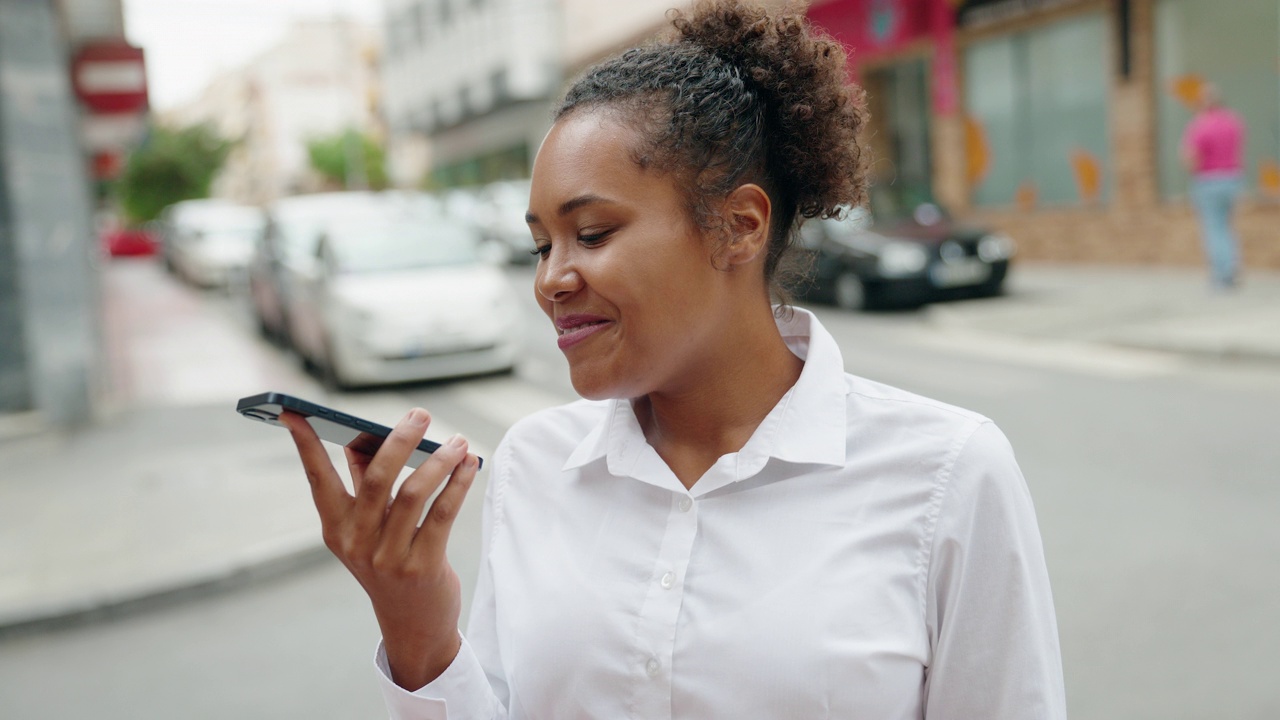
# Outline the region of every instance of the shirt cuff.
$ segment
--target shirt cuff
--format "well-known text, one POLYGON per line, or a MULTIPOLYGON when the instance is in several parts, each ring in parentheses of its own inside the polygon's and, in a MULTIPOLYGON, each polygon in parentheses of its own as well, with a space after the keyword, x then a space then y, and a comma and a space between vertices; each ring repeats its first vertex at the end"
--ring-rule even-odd
POLYGON ((375 657, 382 694, 392 720, 445 720, 449 718, 484 719, 499 717, 497 701, 484 671, 464 636, 460 650, 453 661, 439 677, 416 691, 409 692, 392 681, 384 645, 379 641, 375 657))

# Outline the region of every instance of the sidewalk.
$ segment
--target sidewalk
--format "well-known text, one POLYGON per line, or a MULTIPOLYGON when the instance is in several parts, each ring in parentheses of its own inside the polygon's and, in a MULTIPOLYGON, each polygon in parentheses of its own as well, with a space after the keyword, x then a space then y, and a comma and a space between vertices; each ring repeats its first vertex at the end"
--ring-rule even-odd
POLYGON ((1247 272, 1240 287, 1229 293, 1211 292, 1204 273, 1195 269, 1028 265, 1015 267, 1008 283, 1006 297, 969 302, 932 305, 925 311, 930 322, 945 329, 1110 345, 1175 353, 1208 360, 1280 362, 1280 273, 1247 272))
MULTIPOLYGON (((292 447, 282 435, 240 418, 232 411, 235 398, 269 389, 298 393, 324 402, 327 396, 284 355, 252 335, 235 313, 176 284, 149 261, 115 261, 105 269, 106 329, 112 392, 100 422, 77 433, 0 434, 0 635, 109 613, 160 597, 184 594, 326 557, 309 493, 292 447)), ((1155 349, 1217 360, 1243 358, 1280 365, 1280 274, 1249 274, 1238 293, 1211 296, 1199 271, 1026 265, 1015 268, 1007 297, 934 306, 925 311, 928 321, 949 332, 1017 336, 1155 349)), ((374 420, 393 424, 405 407, 393 393, 343 396, 342 405, 374 420)))
MULTIPOLYGON (((287 391, 324 402, 328 396, 284 354, 256 337, 231 302, 214 302, 176 283, 149 260, 114 260, 104 268, 105 326, 109 392, 101 417, 90 427, 73 433, 0 434, 0 636, 19 629, 97 615, 138 602, 241 579, 250 574, 276 571, 326 557, 307 483, 285 433, 240 418, 233 410, 237 398, 267 390, 287 391)), ((403 411, 403 403, 375 392, 343 403, 368 418, 393 423, 403 411)))

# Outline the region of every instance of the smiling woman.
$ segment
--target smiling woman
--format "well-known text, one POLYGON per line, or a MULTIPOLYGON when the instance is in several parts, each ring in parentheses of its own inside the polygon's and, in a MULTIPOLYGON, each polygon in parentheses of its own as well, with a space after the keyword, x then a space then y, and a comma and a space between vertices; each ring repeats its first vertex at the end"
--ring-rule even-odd
POLYGON ((843 51, 795 14, 721 0, 675 15, 670 39, 626 52, 587 71, 570 89, 535 160, 527 219, 539 253, 534 292, 555 328, 581 401, 534 414, 513 426, 495 453, 486 497, 482 561, 466 640, 458 634, 459 583, 443 552, 450 524, 476 470, 461 441, 434 454, 387 505, 395 472, 427 426, 425 412, 414 411, 375 457, 350 457, 357 495, 348 496, 304 423, 289 420, 312 477, 328 541, 370 594, 385 640, 377 659, 388 705, 395 718, 839 718, 989 720, 1066 717, 1054 611, 1035 516, 1025 483, 1003 434, 982 416, 848 374, 835 340, 810 312, 773 303, 770 293, 799 224, 864 200, 861 93, 846 84, 843 51), (427 497, 444 484, 420 528, 415 526, 427 497))

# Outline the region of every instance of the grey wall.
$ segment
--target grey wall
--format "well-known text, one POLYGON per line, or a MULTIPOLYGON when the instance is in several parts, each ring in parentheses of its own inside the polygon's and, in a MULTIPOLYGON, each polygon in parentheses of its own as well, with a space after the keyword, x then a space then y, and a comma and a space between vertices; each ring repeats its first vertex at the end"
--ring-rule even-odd
POLYGON ((67 62, 68 53, 58 33, 50 0, 0 0, 0 199, 0 261, 6 268, 0 271, 0 387, 0 412, 35 408, 54 425, 73 425, 89 420, 102 356, 99 277, 85 162, 78 143, 76 109, 71 93, 67 62))

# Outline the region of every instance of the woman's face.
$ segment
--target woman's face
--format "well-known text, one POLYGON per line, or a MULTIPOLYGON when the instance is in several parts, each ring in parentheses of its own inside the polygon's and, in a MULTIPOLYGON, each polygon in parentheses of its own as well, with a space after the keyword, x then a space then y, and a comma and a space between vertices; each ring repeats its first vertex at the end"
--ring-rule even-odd
POLYGON ((682 192, 669 174, 640 168, 631 157, 639 135, 605 111, 572 112, 553 125, 534 162, 528 221, 535 243, 541 251, 535 282, 536 299, 559 333, 558 342, 569 363, 572 381, 579 394, 590 399, 638 397, 653 392, 678 392, 722 361, 713 355, 719 335, 729 323, 732 299, 726 273, 713 267, 711 242, 690 218, 682 192))

